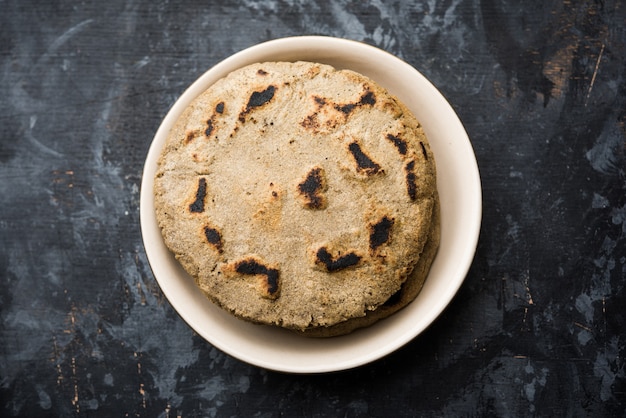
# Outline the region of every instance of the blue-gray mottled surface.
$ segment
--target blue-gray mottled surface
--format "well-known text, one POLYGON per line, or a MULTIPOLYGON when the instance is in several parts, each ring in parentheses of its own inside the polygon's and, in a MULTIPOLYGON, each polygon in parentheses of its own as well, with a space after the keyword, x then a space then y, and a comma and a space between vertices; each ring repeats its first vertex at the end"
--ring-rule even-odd
POLYGON ((626 416, 626 127, 626 4, 618 0, 527 1, 491 0, 431 0, 422 2, 251 0, 227 2, 113 0, 104 2, 0 0, 0 395, 0 416, 63 416, 220 417, 233 416, 626 416), (143 161, 159 122, 182 91, 204 71, 234 52, 268 39, 302 34, 323 34, 363 41, 398 55, 424 73, 447 97, 465 125, 476 151, 484 188, 484 220, 476 257, 465 283, 449 308, 424 334, 388 357, 354 370, 319 376, 285 375, 256 368, 229 357, 199 338, 175 313, 161 293, 147 263, 138 226, 139 192, 143 161))

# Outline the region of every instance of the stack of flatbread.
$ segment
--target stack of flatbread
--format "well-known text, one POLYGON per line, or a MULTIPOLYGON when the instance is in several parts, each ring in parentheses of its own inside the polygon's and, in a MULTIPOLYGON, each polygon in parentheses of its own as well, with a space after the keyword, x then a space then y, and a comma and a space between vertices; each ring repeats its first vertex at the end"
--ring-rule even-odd
POLYGON ((227 311, 244 320, 286 328, 308 336, 327 337, 345 334, 387 317, 413 301, 422 288, 439 245, 440 221, 434 157, 422 128, 406 106, 369 78, 354 72, 311 62, 263 62, 236 70, 207 89, 186 108, 171 131, 159 161, 154 190, 157 218, 165 243, 208 298, 227 311))

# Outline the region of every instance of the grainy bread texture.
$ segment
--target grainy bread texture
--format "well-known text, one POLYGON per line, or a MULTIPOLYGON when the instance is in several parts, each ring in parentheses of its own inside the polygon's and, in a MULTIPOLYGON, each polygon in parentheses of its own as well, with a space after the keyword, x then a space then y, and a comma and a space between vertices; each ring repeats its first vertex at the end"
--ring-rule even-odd
POLYGON ((420 292, 426 280, 432 263, 437 253, 440 241, 440 209, 437 201, 434 209, 432 222, 428 240, 425 245, 421 255, 413 270, 398 292, 397 292, 375 310, 368 311, 364 316, 356 317, 336 324, 331 326, 325 326, 310 328, 299 332, 303 335, 310 337, 332 337, 347 334, 357 329, 369 326, 397 312, 405 307, 415 299, 420 292))
POLYGON ((354 72, 308 62, 268 62, 248 66, 233 72, 207 89, 185 110, 170 133, 159 161, 154 190, 157 219, 166 244, 209 299, 239 318, 258 323, 280 326, 313 336, 340 335, 375 322, 409 303, 419 293, 439 243, 439 217, 434 158, 420 124, 403 104, 371 80, 354 72))

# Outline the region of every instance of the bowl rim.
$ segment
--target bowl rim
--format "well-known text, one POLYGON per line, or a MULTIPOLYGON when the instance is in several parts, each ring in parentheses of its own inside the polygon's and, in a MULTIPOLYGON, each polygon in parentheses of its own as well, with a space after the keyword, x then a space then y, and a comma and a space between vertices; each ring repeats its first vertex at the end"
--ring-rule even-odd
POLYGON ((327 36, 296 36, 271 40, 251 46, 228 57, 208 69, 183 92, 164 117, 151 143, 143 170, 140 194, 140 226, 146 255, 154 276, 162 291, 176 312, 192 329, 213 346, 241 361, 267 369, 291 373, 321 373, 350 369, 375 361, 396 350, 415 338, 434 322, 450 303, 463 283, 475 256, 482 219, 482 191, 478 167, 469 137, 455 111, 440 92, 418 70, 399 58, 379 48, 357 41, 327 36), (297 60, 324 62, 340 68, 352 68, 369 76, 399 97, 416 115, 424 127, 437 161, 438 185, 442 205, 442 243, 429 275, 446 274, 446 283, 437 284, 438 300, 427 310, 411 309, 430 284, 428 279, 416 301, 392 316, 368 328, 348 335, 319 340, 311 340, 286 331, 246 323, 227 314, 211 304, 205 297, 192 294, 188 282, 182 283, 180 277, 186 275, 164 244, 155 218, 152 190, 156 163, 169 130, 189 102, 213 83, 235 69, 256 62, 297 60), (289 347, 265 347, 273 337, 290 341, 289 347), (454 249, 455 258, 442 261, 448 246, 454 249), (403 329, 392 333, 382 326, 395 326, 399 323, 403 329), (440 170, 440 159, 444 156, 452 162, 445 164, 445 170, 440 170), (454 182, 453 193, 449 193, 445 182, 454 182), (428 106, 416 108, 426 97, 428 106), (414 310, 423 315, 418 318, 410 317, 414 310), (306 345, 290 337, 308 341, 306 345), (401 75, 390 78, 389 73, 401 75), (434 129, 445 130, 444 135, 434 129), (441 265, 446 261, 455 265, 441 265), (230 330, 237 326, 237 332, 230 330), (215 323, 207 323, 207 318, 215 323))

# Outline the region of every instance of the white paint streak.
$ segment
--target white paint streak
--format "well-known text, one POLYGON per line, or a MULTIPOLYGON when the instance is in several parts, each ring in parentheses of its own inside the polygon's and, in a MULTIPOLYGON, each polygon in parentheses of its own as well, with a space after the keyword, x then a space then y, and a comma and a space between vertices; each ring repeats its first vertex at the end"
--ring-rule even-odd
POLYGON ((599 70, 600 63, 604 52, 605 46, 605 44, 603 43, 595 65, 594 71, 592 77, 585 101, 585 107, 586 107, 594 85, 595 83, 596 77, 599 70))
POLYGON ((94 19, 87 19, 72 27, 66 31, 52 42, 49 46, 46 51, 37 61, 34 66, 35 69, 46 64, 50 57, 56 53, 58 49, 74 36, 82 31, 94 21, 94 19))
MULTIPOLYGON (((32 128, 25 132, 24 136, 29 142, 29 143, 33 145, 37 151, 43 154, 57 158, 61 158, 64 154, 53 149, 45 145, 33 136, 32 128)), ((32 122, 32 118, 31 116, 31 124, 32 122)))

